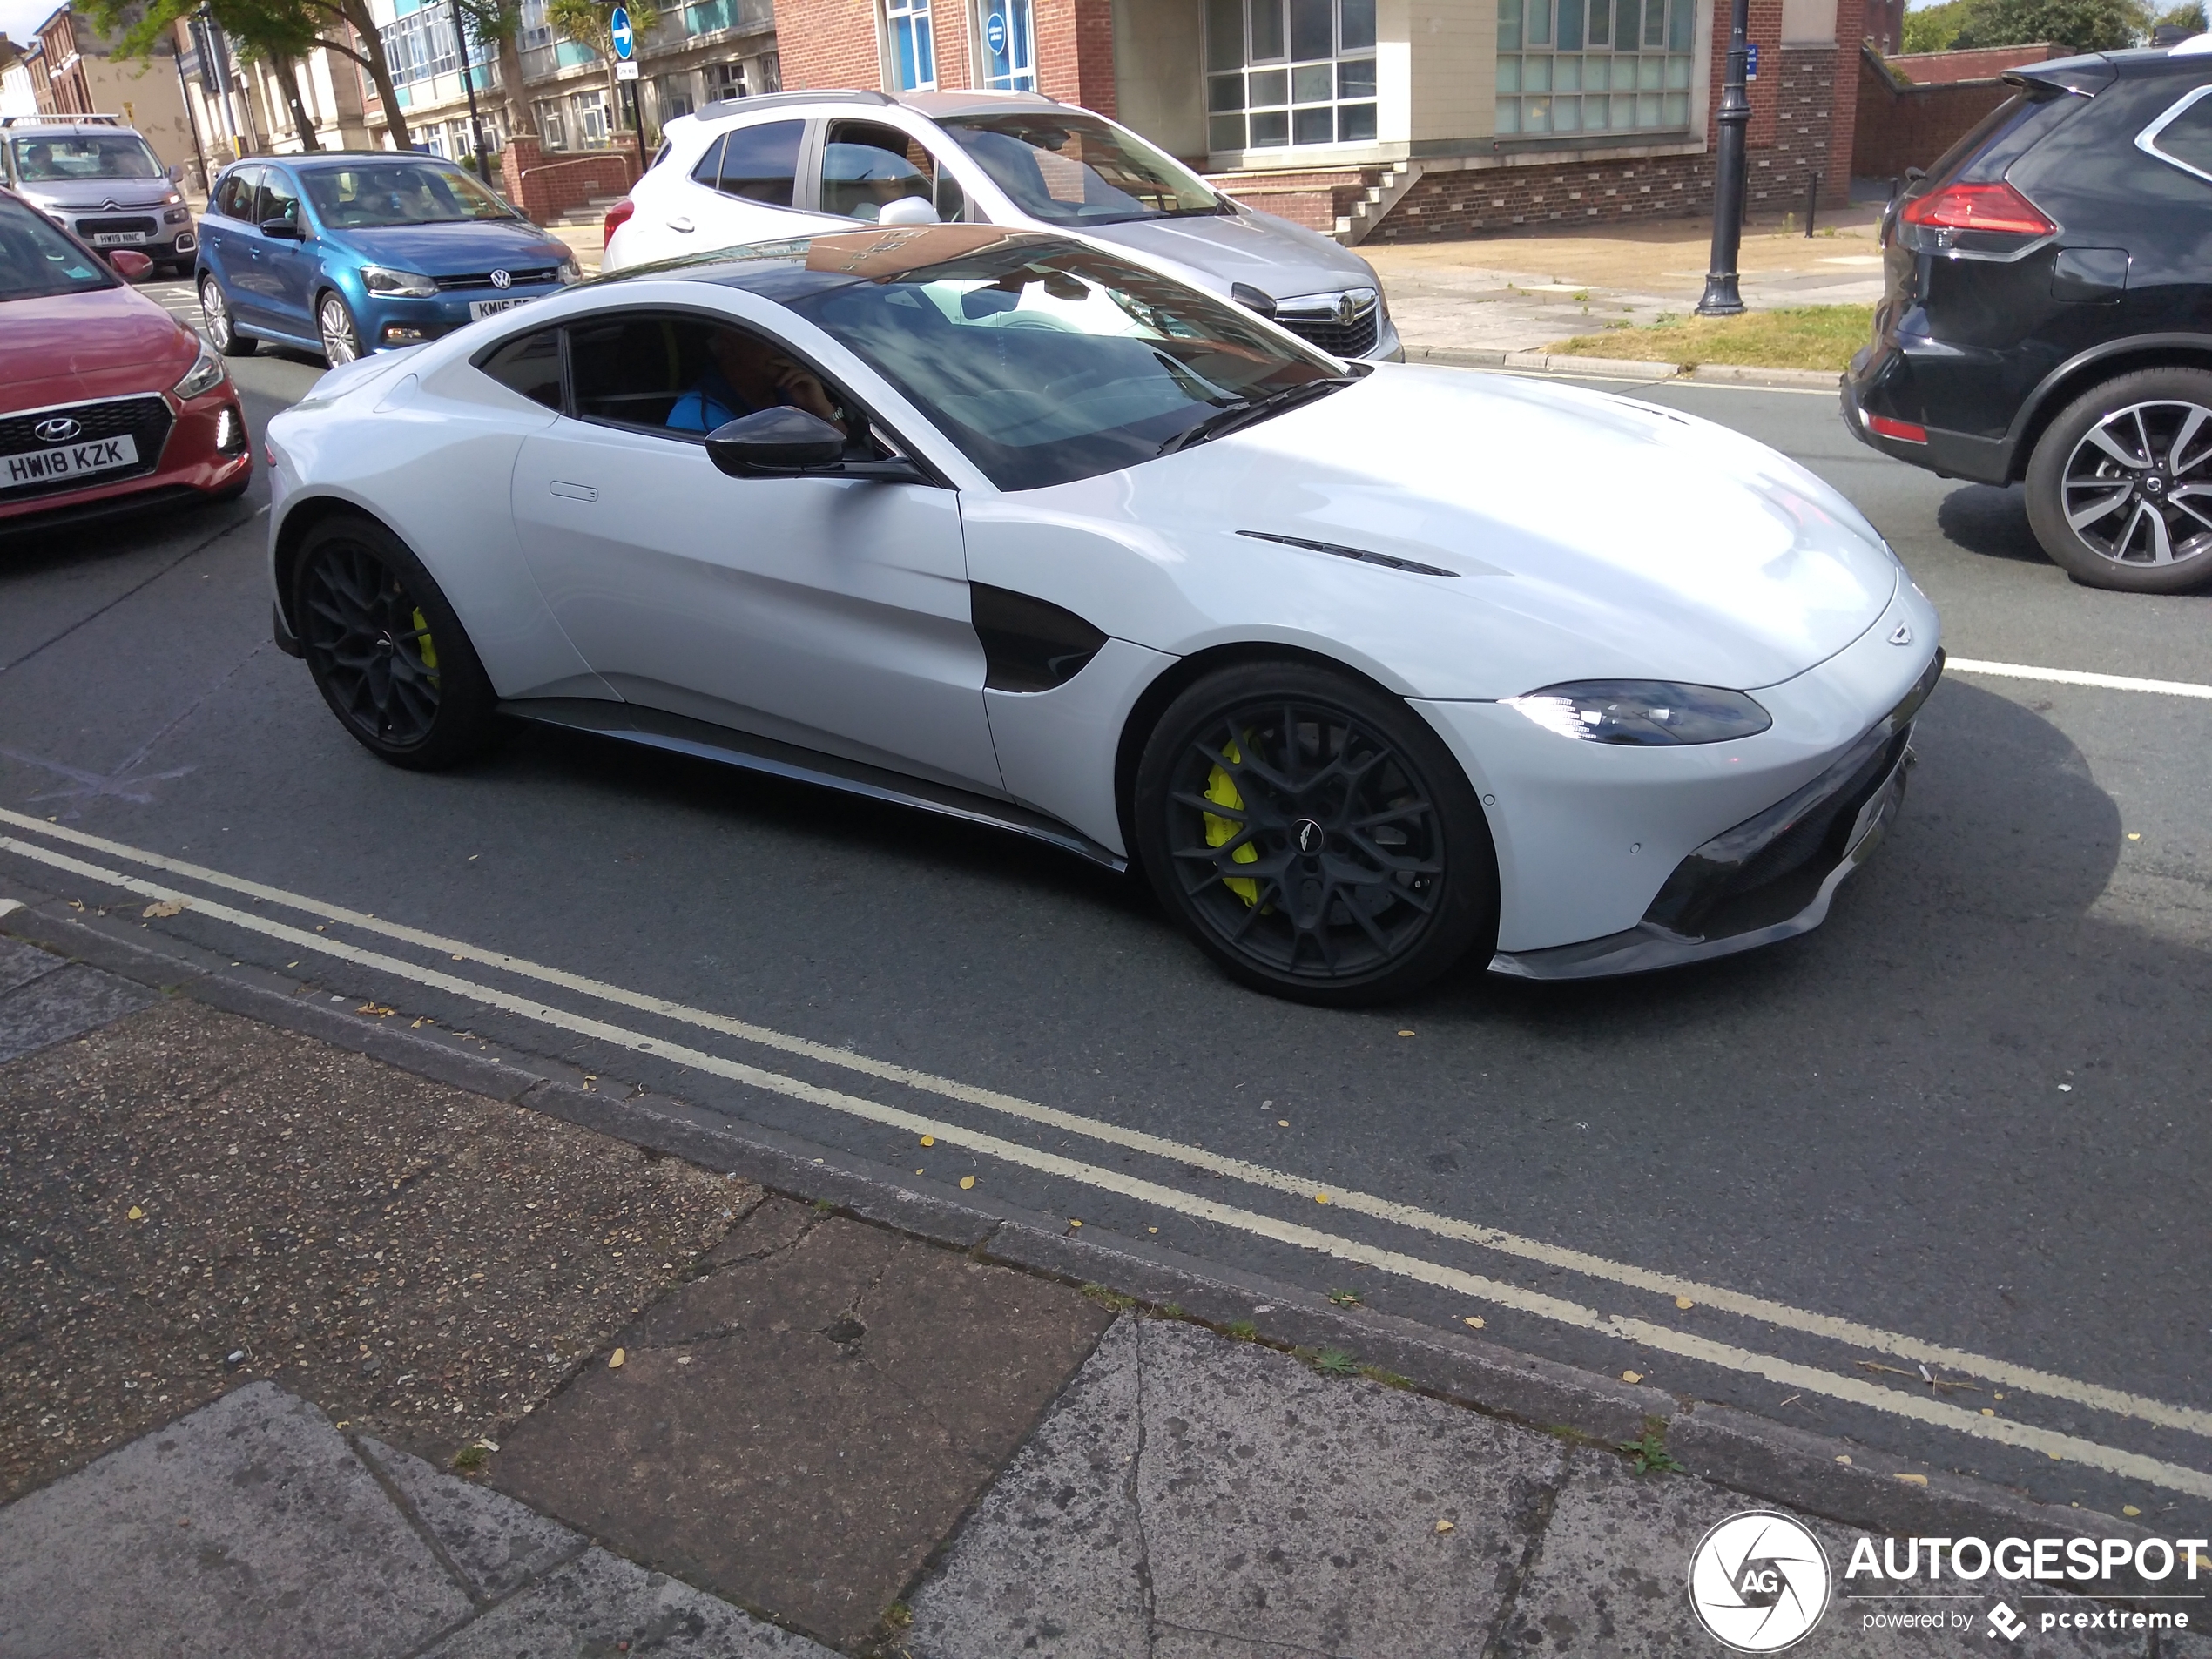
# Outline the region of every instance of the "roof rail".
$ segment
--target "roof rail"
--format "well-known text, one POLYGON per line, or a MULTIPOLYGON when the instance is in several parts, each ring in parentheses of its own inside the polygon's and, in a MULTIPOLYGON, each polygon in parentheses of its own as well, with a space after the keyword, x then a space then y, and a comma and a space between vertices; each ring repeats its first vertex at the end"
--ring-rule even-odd
POLYGON ((897 100, 880 91, 862 90, 829 90, 816 91, 785 91, 711 101, 693 112, 697 119, 713 119, 744 111, 813 103, 843 103, 881 106, 894 105, 897 100))
POLYGON ((101 125, 120 128, 127 125, 123 117, 111 113, 75 113, 58 112, 51 114, 37 114, 0 117, 0 129, 19 125, 101 125))

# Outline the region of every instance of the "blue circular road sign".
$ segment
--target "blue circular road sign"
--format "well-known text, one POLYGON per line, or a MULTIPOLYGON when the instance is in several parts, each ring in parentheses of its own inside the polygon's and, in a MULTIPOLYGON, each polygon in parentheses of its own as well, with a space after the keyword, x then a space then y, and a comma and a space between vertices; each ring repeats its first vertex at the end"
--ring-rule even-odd
POLYGON ((630 16, 626 7, 617 5, 614 10, 610 20, 610 37, 617 60, 627 61, 631 58, 634 41, 630 16))
POLYGON ((994 10, 989 13, 985 24, 985 39, 989 51, 995 57, 1003 57, 1007 44, 1007 23, 1004 12, 994 10))

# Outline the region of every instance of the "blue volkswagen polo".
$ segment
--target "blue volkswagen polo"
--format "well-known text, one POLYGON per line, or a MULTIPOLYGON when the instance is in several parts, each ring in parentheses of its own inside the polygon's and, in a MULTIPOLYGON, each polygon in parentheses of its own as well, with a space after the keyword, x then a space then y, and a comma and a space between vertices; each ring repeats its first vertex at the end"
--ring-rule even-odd
POLYGON ((334 367, 368 352, 416 344, 558 289, 578 278, 574 254, 458 166, 433 156, 389 151, 251 158, 233 165, 219 176, 202 223, 196 283, 210 341, 226 355, 249 354, 260 339, 319 350, 334 367))

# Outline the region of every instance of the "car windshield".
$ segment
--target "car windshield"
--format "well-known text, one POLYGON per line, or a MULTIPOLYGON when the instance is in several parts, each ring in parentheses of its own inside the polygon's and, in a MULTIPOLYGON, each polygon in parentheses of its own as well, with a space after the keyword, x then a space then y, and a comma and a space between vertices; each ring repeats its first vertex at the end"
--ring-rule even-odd
POLYGON ((54 227, 44 217, 12 200, 0 200, 0 302, 39 298, 116 287, 116 280, 98 260, 54 227))
POLYGON ((1056 109, 947 118, 940 122, 1024 212, 1044 223, 1072 226, 1170 217, 1223 214, 1231 211, 1224 200, 1173 158, 1093 116, 1056 109))
POLYGON ((1325 395, 1348 378, 1336 362, 1269 328, 1239 308, 1130 262, 1055 238, 958 226, 820 236, 805 246, 804 267, 779 279, 747 280, 821 327, 882 374, 1004 490, 1039 488, 1126 468, 1201 437, 1200 425, 1264 417, 1263 403, 1325 395))
POLYGON ((425 162, 398 160, 365 162, 360 165, 304 169, 301 177, 308 197, 325 226, 331 229, 365 229, 439 223, 509 219, 518 217, 507 204, 464 172, 425 162))
POLYGON ((113 180, 146 180, 165 178, 164 170, 143 138, 134 132, 54 135, 15 137, 11 141, 16 174, 25 184, 113 180))

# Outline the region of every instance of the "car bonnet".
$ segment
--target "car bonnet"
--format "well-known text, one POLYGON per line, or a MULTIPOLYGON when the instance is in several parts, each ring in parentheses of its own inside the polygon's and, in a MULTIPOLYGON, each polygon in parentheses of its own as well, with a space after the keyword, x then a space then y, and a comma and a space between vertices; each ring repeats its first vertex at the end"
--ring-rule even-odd
POLYGON ((1801 674, 1858 637, 1882 614, 1901 571, 1878 536, 1839 494, 1778 453, 1723 428, 1624 399, 1501 374, 1386 365, 1344 391, 1115 477, 1127 513, 1149 524, 1189 527, 1177 536, 1195 550, 1183 577, 1204 611, 1228 617, 1276 581, 1257 576, 1255 558, 1271 559, 1291 582, 1301 570, 1328 594, 1323 626, 1354 627, 1420 695, 1491 698, 1566 678, 1657 678, 1751 690, 1801 674), (1370 551, 1452 573, 1423 579, 1251 538, 1253 531, 1370 551))
POLYGON ((1202 286, 1224 294, 1234 283, 1248 284, 1277 299, 1379 284, 1365 261, 1325 238, 1264 215, 1241 213, 1136 220, 1079 228, 1089 238, 1125 247, 1154 262, 1167 262, 1196 274, 1202 286))

